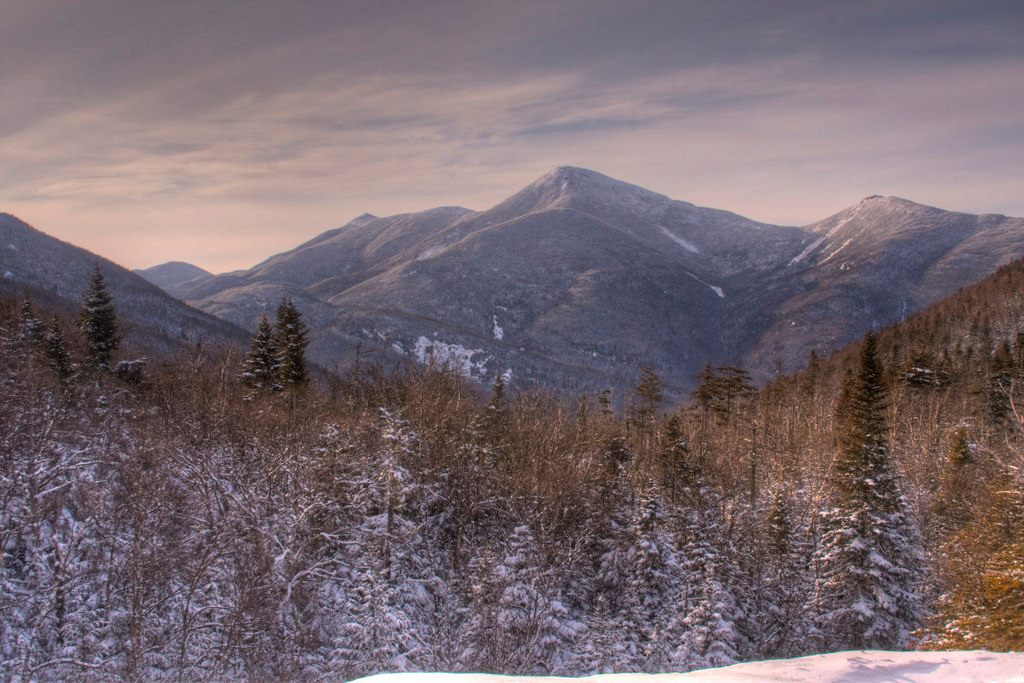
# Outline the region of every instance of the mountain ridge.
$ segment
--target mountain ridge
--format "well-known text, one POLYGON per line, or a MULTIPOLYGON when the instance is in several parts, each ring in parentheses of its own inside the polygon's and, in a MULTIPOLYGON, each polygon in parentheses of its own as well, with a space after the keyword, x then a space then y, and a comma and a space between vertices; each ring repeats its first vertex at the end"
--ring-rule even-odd
POLYGON ((126 335, 144 347, 161 352, 198 344, 243 343, 247 336, 245 331, 229 323, 189 306, 141 276, 89 251, 47 235, 10 214, 0 212, 0 294, 37 299, 49 306, 66 311, 76 310, 95 266, 99 265, 106 279, 126 335))
POLYGON ((670 396, 686 393, 703 363, 744 365, 760 379, 800 367, 810 350, 828 352, 856 339, 869 327, 895 321, 988 274, 1007 261, 1024 255, 1024 219, 950 212, 892 196, 872 195, 807 227, 765 224, 725 210, 697 206, 580 167, 558 166, 487 210, 449 206, 385 217, 363 214, 245 270, 203 279, 179 296, 197 308, 249 330, 286 295, 296 300, 313 330, 312 359, 328 367, 371 353, 378 358, 446 362, 481 382, 508 375, 515 386, 544 386, 575 394, 610 387, 622 392, 635 383, 638 366, 648 363, 664 375, 670 396))

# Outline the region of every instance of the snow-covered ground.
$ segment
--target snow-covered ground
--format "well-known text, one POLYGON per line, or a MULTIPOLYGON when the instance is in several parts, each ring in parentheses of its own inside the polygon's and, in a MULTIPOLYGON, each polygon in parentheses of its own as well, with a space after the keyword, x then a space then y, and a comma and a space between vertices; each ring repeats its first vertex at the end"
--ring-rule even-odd
MULTIPOLYGON (((599 683, 720 683, 731 681, 799 682, 814 683, 916 683, 920 682, 983 683, 1024 683, 1024 653, 995 653, 982 651, 918 652, 850 651, 790 659, 753 662, 680 674, 612 674, 580 679, 599 683)), ((569 680, 552 677, 528 677, 473 674, 418 673, 379 674, 359 681, 378 683, 539 683, 569 680)))

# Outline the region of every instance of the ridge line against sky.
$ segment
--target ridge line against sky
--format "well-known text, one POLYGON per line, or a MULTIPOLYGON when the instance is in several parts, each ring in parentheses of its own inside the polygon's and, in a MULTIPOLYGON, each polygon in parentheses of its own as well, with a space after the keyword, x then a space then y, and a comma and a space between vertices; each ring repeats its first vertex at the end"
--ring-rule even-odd
POLYGON ((875 192, 959 211, 1024 215, 1024 2, 989 0, 968 3, 908 0, 829 3, 804 1, 636 2, 565 0, 557 2, 130 2, 101 0, 85 3, 0 0, 0 208, 52 234, 136 268, 179 259, 219 272, 252 265, 364 212, 386 215, 452 204, 487 209, 558 165, 582 166, 681 200, 779 224, 809 225, 875 192))

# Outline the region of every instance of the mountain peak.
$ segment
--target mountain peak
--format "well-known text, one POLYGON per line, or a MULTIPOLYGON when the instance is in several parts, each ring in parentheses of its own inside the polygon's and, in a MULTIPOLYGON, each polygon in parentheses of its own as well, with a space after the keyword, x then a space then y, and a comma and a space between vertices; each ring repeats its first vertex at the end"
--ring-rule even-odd
POLYGON ((495 208, 504 213, 510 212, 519 215, 557 208, 575 208, 601 206, 638 209, 643 211, 672 200, 665 196, 592 170, 574 166, 562 165, 553 169, 495 208))

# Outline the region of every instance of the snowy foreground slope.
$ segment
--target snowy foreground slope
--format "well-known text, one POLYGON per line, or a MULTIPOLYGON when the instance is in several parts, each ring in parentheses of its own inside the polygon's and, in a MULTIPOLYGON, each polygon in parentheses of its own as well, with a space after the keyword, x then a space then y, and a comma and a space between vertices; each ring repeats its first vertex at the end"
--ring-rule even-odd
MULTIPOLYGON (((981 651, 913 652, 864 651, 849 651, 789 659, 761 661, 677 674, 613 674, 589 677, 583 680, 605 683, 690 683, 738 681, 776 681, 818 683, 874 683, 893 682, 908 683, 946 681, 960 683, 1024 683, 1024 653, 996 653, 981 651)), ((475 674, 416 673, 376 675, 358 680, 376 683, 537 683, 545 681, 572 680, 553 677, 530 677, 475 674)))

